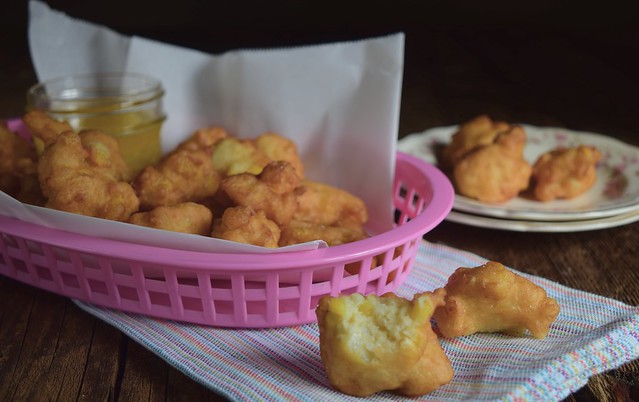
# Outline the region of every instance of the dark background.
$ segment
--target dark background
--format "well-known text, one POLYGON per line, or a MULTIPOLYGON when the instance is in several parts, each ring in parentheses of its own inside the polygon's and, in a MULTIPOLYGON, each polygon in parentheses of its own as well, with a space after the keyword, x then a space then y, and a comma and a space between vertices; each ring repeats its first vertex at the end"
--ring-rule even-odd
MULTIPOLYGON (((108 26, 121 33, 141 36, 214 53, 221 53, 233 49, 290 46, 355 39, 403 31, 406 35, 404 86, 402 107, 400 135, 439 125, 455 124, 480 113, 529 124, 565 126, 577 130, 600 131, 604 125, 609 134, 624 134, 633 129, 638 110, 639 64, 636 59, 639 48, 638 14, 636 8, 615 3, 543 1, 515 2, 409 1, 250 1, 208 1, 184 0, 169 2, 121 0, 102 1, 50 0, 49 5, 72 16, 108 26), (569 111, 555 117, 552 110, 567 103, 572 105, 569 111), (477 90, 477 81, 487 83, 477 90)), ((3 22, 0 26, 0 91, 20 98, 36 79, 31 67, 27 41, 28 1, 5 1, 3 22)), ((23 112, 13 102, 0 105, 0 116, 14 116, 23 112)))

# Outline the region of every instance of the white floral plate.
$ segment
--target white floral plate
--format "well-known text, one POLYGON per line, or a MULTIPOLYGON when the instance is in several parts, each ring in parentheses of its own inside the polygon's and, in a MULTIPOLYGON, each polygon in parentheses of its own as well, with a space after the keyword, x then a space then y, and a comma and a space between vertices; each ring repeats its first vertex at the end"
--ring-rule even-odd
MULTIPOLYGON (((542 153, 558 147, 568 147, 583 144, 596 146, 601 152, 602 158, 597 167, 597 181, 589 191, 573 199, 547 202, 540 202, 518 196, 502 204, 487 204, 456 194, 453 209, 480 215, 502 218, 546 221, 573 221, 609 217, 639 210, 639 148, 630 145, 609 137, 592 133, 574 131, 562 128, 542 128, 523 124, 527 134, 527 140, 524 156, 532 165, 542 153)), ((432 164, 437 164, 436 149, 449 143, 458 126, 434 128, 404 137, 398 143, 399 150, 421 158, 432 164)))

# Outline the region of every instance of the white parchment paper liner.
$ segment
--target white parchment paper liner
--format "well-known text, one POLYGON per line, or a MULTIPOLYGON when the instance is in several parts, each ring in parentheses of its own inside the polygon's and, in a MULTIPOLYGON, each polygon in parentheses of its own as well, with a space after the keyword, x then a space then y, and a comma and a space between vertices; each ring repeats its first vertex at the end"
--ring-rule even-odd
MULTIPOLYGON (((38 1, 30 0, 29 41, 34 68, 40 81, 66 75, 96 72, 131 71, 148 74, 161 80, 165 89, 164 107, 168 117, 163 130, 163 151, 169 151, 196 130, 204 126, 219 125, 240 138, 253 138, 266 131, 274 131, 296 142, 309 180, 321 181, 350 191, 366 201, 370 216, 369 231, 378 233, 392 228, 392 186, 399 119, 404 41, 403 33, 363 40, 299 47, 256 50, 240 50, 214 55, 134 36, 124 36, 106 27, 75 19, 38 1)), ((112 222, 10 203, 10 197, 1 196, 0 213, 47 226, 114 239, 123 239, 123 231, 127 230, 127 241, 165 246, 166 242, 156 237, 176 238, 169 241, 174 247, 186 247, 203 251, 226 252, 229 246, 217 239, 202 238, 202 245, 193 246, 191 236, 143 228, 122 227, 122 223, 112 222), (30 210, 17 213, 16 208, 30 210)), ((256 252, 267 251, 260 247, 233 245, 234 252, 256 252)))

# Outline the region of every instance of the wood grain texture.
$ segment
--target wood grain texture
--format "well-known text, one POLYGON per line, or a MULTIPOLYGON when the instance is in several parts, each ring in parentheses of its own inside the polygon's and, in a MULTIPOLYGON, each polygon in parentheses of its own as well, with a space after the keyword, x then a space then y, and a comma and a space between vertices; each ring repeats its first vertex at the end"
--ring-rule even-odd
MULTIPOLYGON (((94 2, 50 1, 51 6, 124 32, 218 53, 235 48, 312 43, 380 35, 400 30, 406 33, 405 64, 399 134, 404 135, 434 127, 457 124, 483 112, 501 120, 603 133, 639 147, 636 119, 638 115, 639 65, 630 57, 638 52, 639 37, 631 10, 583 9, 580 17, 570 18, 572 9, 557 2, 534 2, 518 11, 504 3, 489 9, 437 1, 423 3, 430 12, 378 2, 369 2, 371 19, 355 24, 343 13, 330 20, 335 4, 329 3, 315 10, 314 20, 291 2, 267 2, 259 7, 259 14, 270 17, 268 26, 260 26, 238 8, 229 6, 227 19, 220 19, 212 30, 203 2, 184 2, 182 7, 170 9, 158 3, 155 16, 144 21, 120 11, 131 2, 94 2)), ((156 401, 221 401, 225 400, 167 364, 163 360, 108 325, 78 309, 70 300, 0 276, 0 401, 156 401)), ((639 223, 608 229, 575 233, 523 233, 472 227, 446 221, 426 235, 426 239, 470 251, 529 273, 553 280, 565 285, 615 299, 639 306, 639 223)), ((36 81, 26 43, 26 1, 11 2, 9 13, 16 17, 0 28, 0 117, 16 116, 24 112, 24 92, 36 81)), ((639 362, 635 361, 609 372, 594 376, 585 387, 568 397, 567 401, 639 401, 639 362)))

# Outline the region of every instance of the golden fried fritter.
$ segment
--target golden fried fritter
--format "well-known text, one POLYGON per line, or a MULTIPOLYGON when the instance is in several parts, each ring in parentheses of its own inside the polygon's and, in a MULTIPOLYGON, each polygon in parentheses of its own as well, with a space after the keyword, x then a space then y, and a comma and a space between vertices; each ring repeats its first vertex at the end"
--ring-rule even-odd
POLYGON ((240 139, 233 137, 227 137, 215 144, 212 155, 213 164, 216 169, 223 177, 243 173, 260 174, 267 164, 274 161, 287 161, 293 166, 300 179, 304 177, 304 167, 298 154, 296 144, 292 141, 276 133, 266 132, 254 139, 240 139))
POLYGON ((533 183, 532 188, 534 197, 538 200, 545 202, 557 199, 570 199, 582 194, 592 187, 596 180, 596 165, 602 157, 599 150, 592 146, 581 145, 576 147, 555 150, 542 154, 534 164, 532 172, 533 183))
POLYGON ((294 192, 299 182, 299 177, 291 164, 285 161, 275 161, 270 163, 265 167, 260 175, 256 175, 249 173, 243 173, 230 176, 223 179, 220 185, 220 190, 233 206, 248 206, 257 211, 264 211, 266 217, 281 226, 288 224, 292 220, 297 208, 297 200, 294 192))
POLYGON ((560 309, 555 299, 548 297, 545 290, 523 277, 512 272, 499 263, 492 261, 481 266, 473 268, 460 267, 449 278, 444 288, 445 294, 445 304, 437 308, 433 316, 442 335, 449 338, 468 335, 480 332, 502 332, 515 336, 523 336, 528 330, 534 338, 544 338, 548 333, 551 325, 558 315, 560 309))
MULTIPOLYGON (((127 221, 130 215, 138 210, 139 202, 132 187, 127 182, 115 180, 111 174, 104 174, 104 170, 111 171, 102 167, 103 159, 96 160, 92 159, 95 154, 88 151, 84 148, 79 135, 72 131, 63 132, 53 143, 46 146, 39 162, 39 173, 40 183, 43 193, 48 199, 46 206, 54 209, 112 220, 127 221)), ((111 155, 115 159, 119 154, 111 155)))
POLYGON ((126 182, 128 171, 120 153, 117 141, 111 136, 95 130, 87 130, 79 133, 69 130, 69 126, 52 118, 40 111, 30 111, 23 118, 33 135, 46 143, 39 161, 38 170, 40 185, 43 194, 47 199, 45 206, 54 209, 111 220, 126 221, 132 213, 138 211, 139 201, 131 186, 126 182))
POLYGON ((324 296, 320 299, 316 314, 318 318, 321 359, 331 385, 339 391, 350 395, 362 397, 387 390, 410 396, 419 396, 430 392, 451 381, 453 374, 452 366, 431 326, 430 319, 436 307, 443 303, 442 295, 426 292, 414 296, 412 301, 389 294, 382 296, 354 294, 336 297, 324 296))
POLYGON ((292 141, 276 133, 271 132, 267 132, 262 134, 255 139, 255 143, 258 149, 262 151, 271 161, 279 161, 277 160, 288 161, 294 168, 301 180, 304 178, 304 166, 298 153, 296 144, 292 141))
POLYGON ((494 143, 478 147, 468 154, 455 165, 453 172, 454 183, 459 194, 488 203, 499 203, 504 202, 514 197, 521 191, 528 187, 532 169, 529 163, 523 158, 523 151, 526 140, 525 130, 520 126, 512 126, 509 130, 497 136, 494 143))
POLYGON ((55 142, 60 134, 67 131, 73 131, 72 127, 67 123, 49 117, 44 111, 38 110, 33 110, 26 113, 23 117, 23 121, 33 136, 43 141, 45 146, 55 142))
MULTIPOLYGON (((117 181, 127 181, 131 179, 129 168, 121 155, 119 145, 117 141, 114 137, 99 130, 94 129, 80 130, 77 134, 80 138, 83 147, 88 154, 87 160, 95 172, 117 181)), ((38 110, 33 110, 26 113, 23 119, 29 130, 34 137, 43 141, 45 147, 57 141, 62 134, 69 131, 74 132, 70 125, 52 118, 42 111, 38 110)))
POLYGON ((0 120, 0 173, 13 172, 16 163, 20 160, 25 158, 34 161, 38 158, 32 146, 24 139, 17 134, 9 130, 9 129, 4 121, 0 120))
POLYGON ((214 168, 209 155, 203 150, 189 150, 181 149, 173 152, 164 157, 156 166, 146 166, 135 179, 133 185, 140 199, 140 205, 143 210, 149 210, 161 206, 168 206, 190 201, 197 202, 214 195, 219 188, 220 176, 214 168))
POLYGON ((83 130, 78 133, 84 148, 88 153, 88 157, 92 164, 94 169, 99 170, 101 174, 109 177, 117 181, 130 181, 131 177, 131 172, 125 161, 121 156, 120 151, 119 144, 115 138, 99 130, 83 130))
POLYGON ((295 220, 310 222, 326 226, 361 227, 367 222, 368 218, 367 208, 363 200, 351 193, 327 184, 309 181, 304 181, 300 186, 296 192, 297 196, 298 208, 294 216, 295 220))
POLYGON ((243 173, 250 173, 256 175, 261 173, 263 169, 271 160, 263 151, 258 148, 253 140, 245 140, 232 137, 220 139, 215 146, 212 153, 212 162, 214 167, 222 177, 243 173))
POLYGON ((444 170, 450 170, 470 152, 478 147, 492 144, 500 133, 507 132, 511 126, 507 123, 499 121, 492 121, 487 115, 480 115, 469 121, 460 125, 458 130, 452 137, 451 141, 443 150, 441 156, 441 164, 444 170))
POLYGON ((225 210, 221 218, 214 221, 211 237, 271 248, 277 248, 280 236, 280 228, 276 223, 267 218, 263 211, 255 211, 250 207, 246 206, 230 207, 225 210))
POLYGON ((209 127, 199 129, 186 140, 179 144, 176 148, 176 150, 183 150, 192 152, 197 151, 205 151, 210 156, 212 155, 214 147, 220 139, 228 138, 228 134, 224 128, 215 126, 209 127))
POLYGON ((37 205, 42 205, 45 201, 40 188, 38 177, 37 168, 38 162, 36 152, 30 143, 15 133, 11 132, 3 121, 0 121, 0 190, 8 194, 22 202, 37 205))
MULTIPOLYGON (((330 226, 304 221, 293 220, 282 228, 279 243, 280 247, 320 240, 324 241, 329 246, 335 246, 365 239, 369 237, 365 230, 361 227, 350 227, 330 226)), ((354 263, 346 264, 344 269, 349 273, 353 275, 360 273, 361 268, 361 264, 359 261, 354 263)), ((378 264, 378 257, 376 256, 371 259, 370 269, 375 268, 378 264)), ((389 280, 394 279, 394 272, 389 275, 389 280)))
POLYGON ((303 221, 293 220, 282 228, 279 246, 285 246, 318 240, 323 240, 330 246, 334 246, 348 243, 364 239, 368 237, 366 233, 362 228, 352 227, 348 227, 330 226, 303 221))
POLYGON ((159 206, 148 212, 139 212, 132 214, 128 222, 137 225, 177 232, 209 236, 212 224, 212 215, 210 210, 206 206, 191 202, 187 202, 169 206, 159 206))

